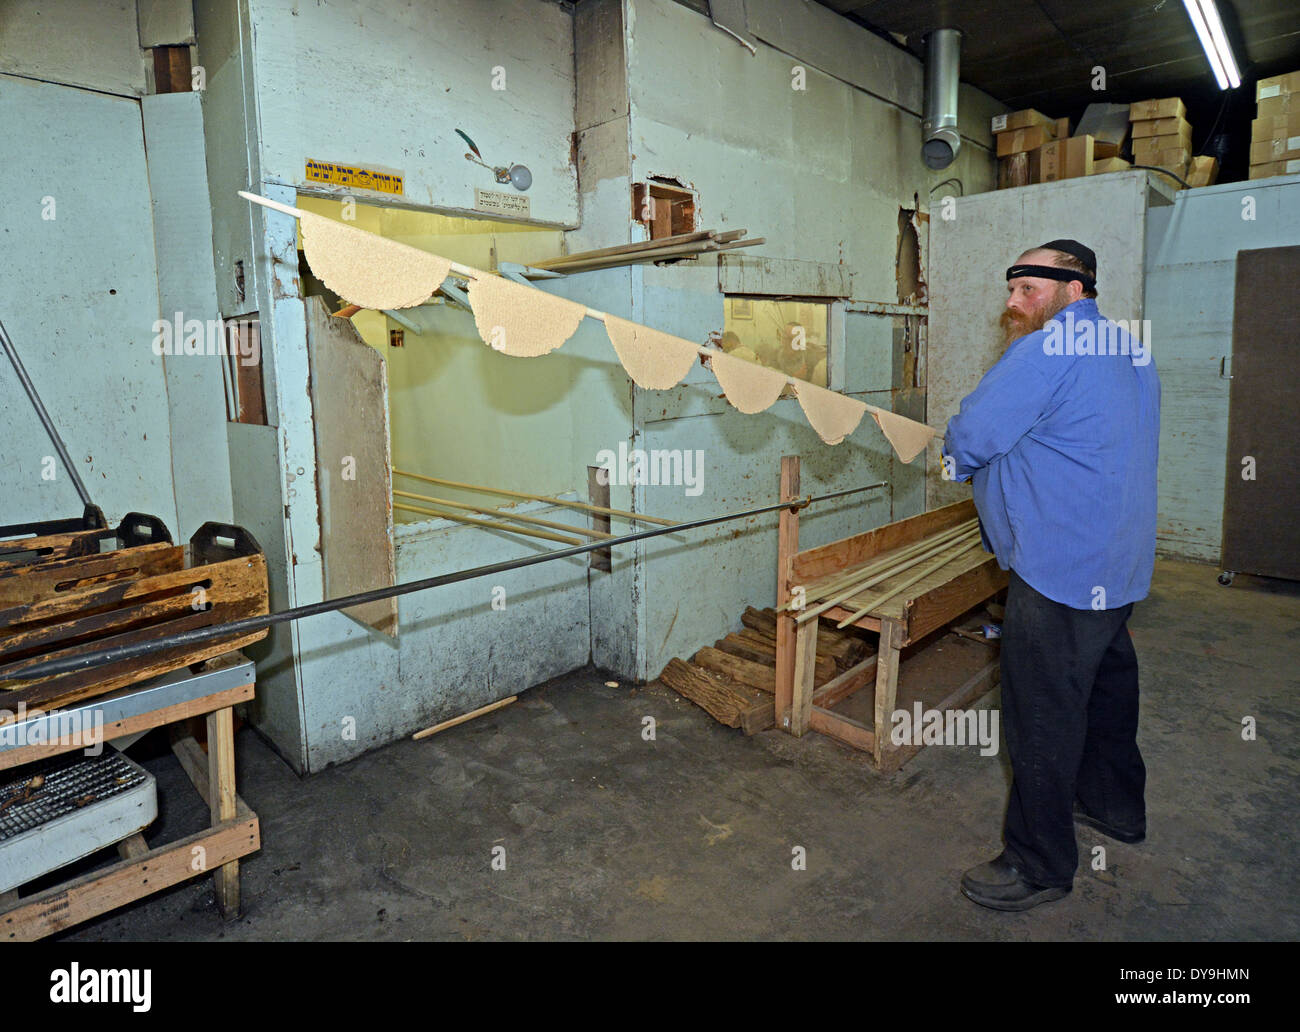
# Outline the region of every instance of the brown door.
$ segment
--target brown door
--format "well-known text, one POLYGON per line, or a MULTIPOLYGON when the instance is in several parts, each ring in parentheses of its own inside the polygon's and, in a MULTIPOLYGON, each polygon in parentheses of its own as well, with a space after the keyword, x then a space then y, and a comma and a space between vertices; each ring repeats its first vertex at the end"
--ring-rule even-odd
POLYGON ((1237 255, 1227 456, 1221 564, 1223 570, 1300 580, 1300 305, 1300 246, 1239 251, 1237 255))

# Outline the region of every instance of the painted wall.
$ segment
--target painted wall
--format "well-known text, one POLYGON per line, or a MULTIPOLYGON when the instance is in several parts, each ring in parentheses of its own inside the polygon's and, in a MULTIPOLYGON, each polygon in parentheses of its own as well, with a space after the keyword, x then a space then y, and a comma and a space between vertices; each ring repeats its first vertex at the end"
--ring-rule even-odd
MULTIPOLYGON (((399 168, 407 177, 407 203, 453 211, 471 206, 474 185, 491 185, 489 174, 465 161, 455 125, 470 131, 489 159, 522 161, 533 168, 532 215, 553 225, 577 223, 576 172, 569 160, 575 103, 570 15, 552 4, 518 0, 504 19, 501 7, 462 3, 433 15, 424 7, 365 9, 229 0, 196 7, 200 54, 217 68, 206 102, 224 116, 209 132, 209 180, 220 224, 213 238, 222 303, 261 312, 271 427, 231 430, 231 447, 251 448, 236 464, 245 482, 235 493, 235 507, 283 550, 283 583, 272 587, 273 604, 297 605, 323 598, 321 541, 295 222, 276 213, 246 212, 226 201, 246 172, 257 190, 286 203, 297 203, 306 157, 399 168), (239 303, 231 291, 233 261, 251 253, 246 299, 239 303), (491 91, 490 74, 497 65, 506 68, 506 91, 491 91), (418 139, 425 125, 440 144, 418 139)), ((586 562, 543 566, 503 580, 506 608, 490 608, 492 584, 475 582, 402 601, 399 639, 380 638, 340 613, 295 623, 273 641, 259 667, 259 699, 253 719, 295 768, 314 771, 587 662, 592 650, 586 562)), ((439 312, 418 317, 454 341, 448 352, 422 351, 397 374, 414 414, 419 404, 459 404, 468 417, 421 451, 419 415, 398 436, 416 442, 404 455, 420 468, 453 466, 475 449, 497 449, 492 469, 466 479, 491 482, 494 472, 524 480, 520 487, 586 495, 586 467, 575 443, 603 436, 592 427, 615 415, 626 427, 626 381, 598 324, 584 325, 562 354, 527 368, 467 338, 468 316, 439 312), (476 391, 449 393, 469 376, 476 391), (518 364, 504 375, 492 364, 500 360, 518 364)), ((538 544, 438 520, 397 529, 397 577, 407 580, 531 552, 538 544)), ((597 304, 603 278, 564 287, 573 298, 597 304)), ((399 213, 387 231, 420 246, 446 243, 408 232, 399 213)), ((514 257, 504 238, 534 235, 502 233, 497 257, 514 257)), ((547 518, 575 519, 563 509, 547 518)))
POLYGON ((60 0, 55 4, 42 0, 6 0, 0 7, 0 70, 10 74, 136 98, 146 92, 146 57, 138 38, 136 0, 60 0))
POLYGON ((453 130, 461 128, 474 140, 489 164, 523 163, 535 176, 529 195, 534 220, 572 226, 578 222, 575 173, 571 158, 574 100, 574 75, 571 16, 557 5, 529 0, 442 0, 438 3, 323 4, 278 0, 249 0, 254 50, 263 181, 302 187, 306 159, 357 163, 400 171, 405 177, 405 204, 456 210, 474 208, 474 186, 498 190, 491 172, 463 159, 467 148, 453 130))
MULTIPOLYGON (((172 483, 167 381, 163 364, 152 348, 159 297, 149 179, 139 101, 0 74, 0 121, 12 143, 0 165, 0 232, 8 257, 0 265, 2 319, 92 498, 114 525, 128 510, 156 514, 176 533, 177 513, 172 483), (112 218, 104 217, 105 189, 112 190, 112 218)), ((0 523, 80 515, 82 505, 55 452, 8 363, 0 358, 0 407, 6 414, 7 433, 1 447, 4 490, 0 494, 0 523)))
POLYGON ((1179 191, 1172 206, 1152 208, 1147 217, 1146 316, 1152 321, 1153 353, 1162 382, 1158 539, 1158 552, 1217 563, 1221 544, 1230 380, 1221 374, 1221 362, 1227 358, 1226 373, 1230 375, 1237 251, 1300 244, 1300 177, 1288 176, 1179 191))
MULTIPOLYGON (((1173 192, 1158 176, 1139 170, 1066 180, 958 198, 949 217, 931 220, 931 312, 928 363, 928 423, 942 429, 966 396, 1003 352, 997 321, 1005 305, 1005 270, 1024 250, 1055 238, 1076 238, 1093 248, 1098 257, 1098 309, 1115 320, 1143 319, 1147 213, 1152 205, 1170 205, 1173 192)), ((938 444, 932 442, 927 487, 928 509, 970 496, 970 486, 942 480, 938 444)), ((1164 368, 1158 346, 1152 356, 1163 380, 1164 368)))
MULTIPOLYGON (((631 179, 673 175, 698 190, 701 228, 744 228, 767 243, 728 261, 759 264, 756 256, 843 265, 857 300, 898 302, 899 208, 927 210, 940 183, 955 177, 968 193, 990 188, 995 178, 988 118, 1004 108, 975 90, 961 89, 961 130, 967 138, 957 162, 942 173, 932 173, 919 162, 922 62, 816 5, 747 3, 750 31, 760 39, 755 56, 700 15, 669 0, 627 0, 625 33, 630 103, 631 179)), ((743 416, 719 400, 712 375, 699 367, 673 392, 636 392, 635 446, 703 453, 705 491, 691 498, 680 488, 645 488, 639 505, 685 518, 770 502, 778 496, 780 456, 791 453, 803 456, 803 491, 827 491, 886 479, 892 486, 802 518, 802 545, 809 547, 919 512, 923 459, 904 467, 870 419, 837 447, 824 446, 807 425, 796 400, 782 400, 761 416, 743 416)), ((635 676, 652 679, 671 657, 687 655, 736 627, 745 605, 771 605, 775 599, 776 517, 743 528, 727 527, 680 542, 661 539, 647 545, 635 592, 642 603, 635 676)), ((724 322, 716 259, 667 267, 642 266, 634 273, 633 318, 698 341, 724 322)), ((843 343, 832 383, 871 404, 905 411, 899 327, 890 317, 840 313, 838 334, 843 343)), ((767 292, 800 294, 802 277, 794 263, 765 278, 767 292)))

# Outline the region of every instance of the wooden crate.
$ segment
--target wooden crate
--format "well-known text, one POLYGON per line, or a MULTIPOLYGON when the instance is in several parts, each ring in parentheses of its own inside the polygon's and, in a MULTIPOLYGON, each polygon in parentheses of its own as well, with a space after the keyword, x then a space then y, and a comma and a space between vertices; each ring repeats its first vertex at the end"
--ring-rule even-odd
POLYGON ((116 529, 108 527, 101 510, 94 506, 87 506, 82 517, 26 523, 0 527, 0 571, 63 559, 94 555, 107 551, 158 543, 170 544, 172 539, 167 527, 158 517, 139 513, 128 513, 116 529))
MULTIPOLYGON (((206 522, 183 547, 158 540, 95 554, 61 554, 55 545, 55 558, 0 566, 0 724, 12 720, 18 707, 47 710, 103 694, 226 653, 265 637, 265 630, 168 648, 140 659, 115 661, 96 667, 29 681, 17 678, 23 669, 41 661, 159 639, 184 631, 207 627, 269 612, 266 562, 256 541, 240 527, 206 522)), ((84 542, 65 541, 67 548, 80 549, 84 542)))

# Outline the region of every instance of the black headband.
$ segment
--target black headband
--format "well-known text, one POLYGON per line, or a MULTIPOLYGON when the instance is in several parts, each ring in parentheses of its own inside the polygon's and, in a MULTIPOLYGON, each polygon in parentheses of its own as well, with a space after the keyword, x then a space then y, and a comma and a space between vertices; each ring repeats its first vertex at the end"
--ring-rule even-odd
POLYGON ((1006 279, 1009 281, 1015 277, 1030 276, 1065 282, 1076 280, 1080 281, 1085 291, 1093 289, 1096 283, 1095 278, 1071 269, 1054 266, 1049 266, 1030 264, 1018 264, 1010 267, 1006 270, 1006 279))

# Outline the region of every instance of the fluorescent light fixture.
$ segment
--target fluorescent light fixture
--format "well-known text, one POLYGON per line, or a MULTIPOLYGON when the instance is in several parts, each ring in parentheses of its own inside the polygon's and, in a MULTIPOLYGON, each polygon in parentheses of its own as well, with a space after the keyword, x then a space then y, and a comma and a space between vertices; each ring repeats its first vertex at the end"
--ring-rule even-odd
POLYGON ((1184 0, 1184 5, 1213 71, 1220 89, 1238 88, 1241 82, 1238 67, 1228 42, 1221 18, 1214 0, 1184 0))

